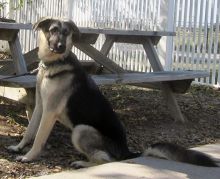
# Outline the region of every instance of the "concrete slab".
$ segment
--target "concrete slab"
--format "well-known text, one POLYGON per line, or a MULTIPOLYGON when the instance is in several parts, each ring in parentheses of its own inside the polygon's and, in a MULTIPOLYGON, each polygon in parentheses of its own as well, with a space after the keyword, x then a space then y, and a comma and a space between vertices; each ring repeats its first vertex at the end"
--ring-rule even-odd
MULTIPOLYGON (((150 178, 163 179, 167 178, 168 179, 173 178, 178 179, 176 178, 183 179, 187 178, 198 179, 220 179, 220 168, 201 167, 188 164, 171 161, 149 157, 140 157, 130 160, 121 162, 117 162, 109 163, 85 169, 66 171, 59 173, 45 176, 37 177, 35 178, 41 179, 45 179, 76 178, 88 178, 101 179, 108 178, 126 179, 145 178, 149 179, 150 178)), ((206 153, 219 160, 220 162, 220 144, 211 144, 213 145, 208 145, 200 147, 195 148, 195 149, 206 153)))

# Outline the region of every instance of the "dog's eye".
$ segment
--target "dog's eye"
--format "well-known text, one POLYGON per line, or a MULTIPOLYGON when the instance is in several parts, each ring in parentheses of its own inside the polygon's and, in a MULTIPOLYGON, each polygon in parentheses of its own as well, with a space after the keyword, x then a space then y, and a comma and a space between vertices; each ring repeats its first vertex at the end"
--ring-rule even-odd
POLYGON ((53 33, 57 33, 59 29, 56 27, 52 27, 54 28, 50 29, 50 31, 53 35, 53 33))
POLYGON ((66 29, 65 28, 62 32, 62 34, 66 36, 69 35, 69 31, 66 29))

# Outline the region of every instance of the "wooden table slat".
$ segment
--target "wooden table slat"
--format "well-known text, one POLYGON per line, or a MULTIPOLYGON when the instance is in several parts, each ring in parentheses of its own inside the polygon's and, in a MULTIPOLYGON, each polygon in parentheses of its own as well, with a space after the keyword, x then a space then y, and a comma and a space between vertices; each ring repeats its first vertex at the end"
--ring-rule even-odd
POLYGON ((35 87, 36 83, 36 76, 34 75, 28 75, 12 78, 6 79, 2 79, 1 81, 1 78, 4 78, 8 76, 4 76, 0 75, 0 82, 0 86, 15 87, 21 87, 28 88, 35 87))
POLYGON ((22 23, 12 23, 4 22, 0 22, 0 29, 19 29, 17 30, 24 29, 31 30, 32 28, 32 24, 30 23, 26 24, 22 23))
POLYGON ((153 82, 157 82, 172 81, 183 80, 199 78, 206 77, 209 75, 207 72, 201 71, 165 71, 161 72, 141 73, 126 73, 118 75, 118 74, 97 75, 93 75, 92 77, 98 85, 99 84, 131 84, 153 82))
MULTIPOLYGON (((141 73, 133 73, 115 74, 95 75, 91 75, 91 76, 98 85, 111 84, 132 84, 141 83, 154 82, 173 81, 184 80, 197 78, 206 77, 209 75, 207 72, 201 71, 164 71, 162 72, 141 73)), ((4 84, 5 86, 26 87, 34 87, 36 82, 36 77, 33 75, 25 75, 27 76, 22 76, 13 78, 0 80, 0 84, 4 84)), ((6 76, 0 76, 0 79, 4 77, 6 76)))
POLYGON ((97 29, 89 28, 79 27, 80 32, 84 34, 88 34, 86 33, 93 34, 91 33, 98 34, 102 34, 111 35, 118 36, 116 35, 123 36, 175 36, 176 34, 175 32, 161 31, 150 31, 130 30, 111 29, 97 29))

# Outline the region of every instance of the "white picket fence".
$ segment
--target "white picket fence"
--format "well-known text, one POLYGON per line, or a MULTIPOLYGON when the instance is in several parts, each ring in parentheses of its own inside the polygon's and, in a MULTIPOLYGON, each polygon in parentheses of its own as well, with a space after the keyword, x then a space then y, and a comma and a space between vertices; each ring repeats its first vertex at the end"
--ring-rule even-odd
POLYGON ((214 86, 219 86, 220 82, 220 68, 219 64, 220 60, 220 34, 219 32, 220 0, 176 0, 175 13, 175 31, 178 33, 174 39, 173 64, 173 69, 191 69, 189 70, 199 69, 206 70, 210 72, 210 78, 200 79, 199 82, 208 84, 214 86))
MULTIPOLYGON (((220 67, 219 63, 220 59, 219 19, 220 11, 220 0, 119 0, 49 0, 45 1, 41 0, 24 0, 24 5, 21 10, 12 10, 12 8, 18 6, 18 0, 10 0, 10 3, 6 5, 4 9, 0 11, 0 16, 10 17, 16 20, 17 22, 30 23, 36 22, 36 20, 43 16, 55 16, 72 18, 77 25, 84 27, 106 28, 138 30, 175 30, 177 34, 174 38, 171 37, 167 38, 167 42, 162 47, 158 47, 159 52, 165 49, 166 55, 161 57, 166 69, 178 70, 182 69, 187 70, 206 70, 210 72, 210 78, 198 79, 196 82, 214 86, 219 86, 220 82, 220 67)), ((141 71, 152 71, 149 62, 141 46, 137 45, 119 44, 115 44, 109 55, 115 62, 121 65, 125 69, 141 71)), ((20 37, 23 47, 23 51, 26 52, 36 47, 36 34, 31 31, 21 31, 20 37)), ((90 58, 81 52, 74 49, 80 59, 85 60, 90 58)), ((95 47, 100 48, 105 38, 101 36, 95 47)), ((0 0, 0 2, 7 2, 7 0, 0 0)))

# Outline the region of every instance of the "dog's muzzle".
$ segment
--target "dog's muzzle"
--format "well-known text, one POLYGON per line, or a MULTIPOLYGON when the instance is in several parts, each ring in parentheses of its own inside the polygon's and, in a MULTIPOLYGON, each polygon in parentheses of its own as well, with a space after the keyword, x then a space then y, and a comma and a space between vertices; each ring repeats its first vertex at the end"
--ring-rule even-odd
POLYGON ((55 47, 50 47, 50 51, 54 53, 60 53, 60 54, 65 52, 66 48, 66 45, 65 45, 60 42, 59 41, 55 47))

